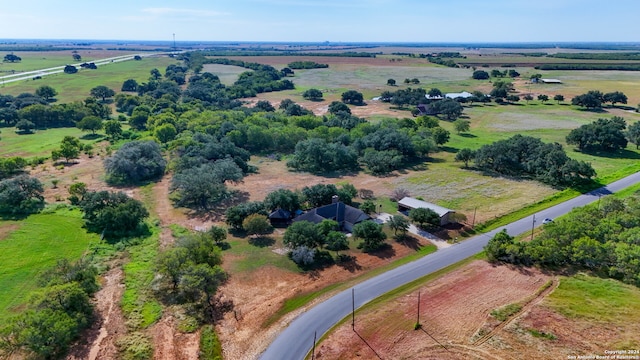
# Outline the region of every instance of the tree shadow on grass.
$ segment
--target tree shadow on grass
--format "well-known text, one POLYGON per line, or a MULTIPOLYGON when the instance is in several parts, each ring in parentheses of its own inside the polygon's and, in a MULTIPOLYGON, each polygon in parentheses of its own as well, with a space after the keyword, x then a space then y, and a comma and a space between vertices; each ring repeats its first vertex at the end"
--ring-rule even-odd
POLYGON ((632 159, 636 160, 640 159, 640 154, 636 152, 625 149, 621 149, 623 150, 611 151, 612 152, 607 151, 589 150, 584 150, 580 152, 590 155, 604 158, 615 159, 632 159))
POLYGON ((249 244, 253 245, 254 246, 261 247, 261 248, 273 246, 275 243, 275 239, 272 238, 267 236, 260 236, 258 237, 253 237, 248 240, 249 244))
POLYGON ((344 254, 340 254, 336 263, 338 266, 352 273, 360 270, 363 268, 357 263, 357 259, 355 256, 351 256, 344 254))
POLYGON ((579 108, 578 111, 588 112, 601 114, 604 113, 608 113, 608 111, 602 108, 579 108))
POLYGON ((469 133, 460 133, 459 136, 467 138, 477 138, 477 135, 476 135, 469 133))
POLYGON ((81 135, 80 139, 85 140, 95 140, 100 139, 105 137, 104 135, 100 134, 86 134, 82 136, 81 135))
POLYGON ((392 258, 396 255, 396 251, 395 250, 392 246, 386 243, 381 246, 381 247, 374 251, 368 251, 367 254, 378 257, 378 258, 383 259, 388 259, 392 258))
POLYGON ((419 239, 410 235, 411 234, 399 234, 394 237, 396 241, 397 242, 402 245, 416 251, 420 250, 422 247, 419 241, 419 239))

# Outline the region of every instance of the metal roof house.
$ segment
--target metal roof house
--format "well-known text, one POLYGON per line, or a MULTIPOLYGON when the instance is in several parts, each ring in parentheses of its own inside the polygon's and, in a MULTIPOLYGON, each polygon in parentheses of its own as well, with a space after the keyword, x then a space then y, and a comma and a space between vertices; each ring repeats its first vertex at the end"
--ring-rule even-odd
POLYGON ((451 216, 456 211, 430 203, 410 197, 406 197, 398 201, 398 211, 405 211, 414 209, 419 208, 425 208, 430 209, 437 213, 440 217, 440 225, 442 226, 454 222, 451 216))

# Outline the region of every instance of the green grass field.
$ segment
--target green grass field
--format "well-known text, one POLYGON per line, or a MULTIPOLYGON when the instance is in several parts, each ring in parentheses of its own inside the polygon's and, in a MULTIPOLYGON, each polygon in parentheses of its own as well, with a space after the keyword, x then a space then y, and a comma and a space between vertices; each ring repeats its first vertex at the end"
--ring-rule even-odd
POLYGON ((612 279, 604 279, 581 274, 572 277, 562 278, 559 286, 549 297, 547 303, 549 307, 570 318, 586 319, 604 323, 635 322, 640 321, 640 289, 631 285, 627 285, 612 279))
POLYGON ((88 250, 91 245, 99 242, 99 235, 87 233, 82 227, 83 223, 80 212, 76 210, 59 209, 54 213, 33 215, 21 221, 0 221, 0 287, 0 323, 7 319, 25 303, 28 299, 30 292, 38 287, 38 275, 54 266, 58 260, 65 258, 73 261, 79 258, 88 250))
POLYGON ((126 79, 134 79, 140 83, 148 81, 152 69, 157 67, 163 74, 166 67, 171 64, 176 64, 177 60, 166 57, 144 58, 140 61, 125 61, 100 66, 95 70, 82 70, 75 74, 66 74, 62 73, 45 76, 37 80, 29 80, 7 83, 0 89, 0 93, 16 96, 25 92, 33 92, 42 85, 48 85, 57 90, 58 94, 57 98, 58 102, 64 102, 79 101, 89 97, 91 89, 99 85, 104 85, 119 93, 123 83, 126 79))
MULTIPOLYGON (((0 128, 0 156, 19 156, 27 158, 38 156, 51 156, 51 151, 59 147, 62 140, 65 136, 72 136, 80 138, 90 133, 83 132, 76 128, 56 128, 37 131, 32 134, 27 134, 21 135, 16 133, 14 128, 0 128)), ((93 143, 93 140, 82 140, 83 143, 93 143)))
POLYGON ((33 71, 48 68, 84 62, 90 62, 101 59, 132 54, 137 52, 133 51, 117 51, 89 50, 79 50, 78 53, 82 58, 80 61, 74 60, 72 56, 73 54, 71 50, 67 51, 18 51, 12 52, 17 56, 21 57, 22 61, 13 63, 7 62, 0 62, 0 74, 6 74, 12 71, 20 72, 25 71, 33 71))

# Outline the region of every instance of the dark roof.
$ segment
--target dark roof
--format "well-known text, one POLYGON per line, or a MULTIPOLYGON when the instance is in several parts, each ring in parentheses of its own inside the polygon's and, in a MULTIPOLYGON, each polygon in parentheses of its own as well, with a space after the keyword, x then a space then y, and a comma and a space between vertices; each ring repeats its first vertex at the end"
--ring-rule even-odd
POLYGON ((277 209, 269 214, 269 219, 290 219, 291 217, 291 213, 288 211, 281 209, 277 209))
POLYGON ((293 221, 299 221, 306 220, 315 223, 319 223, 326 219, 334 220, 340 223, 345 222, 352 224, 356 224, 362 221, 370 219, 368 215, 356 208, 345 204, 341 202, 331 204, 313 209, 295 218, 293 221))

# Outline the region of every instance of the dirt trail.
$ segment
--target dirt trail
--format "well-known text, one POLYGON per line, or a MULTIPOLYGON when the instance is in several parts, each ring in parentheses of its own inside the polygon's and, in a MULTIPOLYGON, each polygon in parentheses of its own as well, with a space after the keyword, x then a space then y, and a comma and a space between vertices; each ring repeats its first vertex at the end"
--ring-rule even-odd
POLYGON ((165 313, 162 319, 150 329, 153 340, 154 348, 154 359, 185 360, 197 359, 199 354, 199 341, 200 335, 199 331, 191 334, 187 334, 176 331, 176 320, 173 315, 165 313))
POLYGON ((547 296, 556 289, 560 282, 556 279, 552 279, 552 282, 538 294, 536 296, 525 302, 520 311, 517 312, 501 323, 488 333, 475 341, 473 343, 474 346, 479 346, 483 344, 503 329, 509 324, 526 312, 538 304, 547 296))
POLYGON ((96 294, 95 312, 97 319, 92 327, 88 332, 85 342, 74 347, 67 357, 67 360, 82 360, 113 359, 118 358, 118 350, 116 346, 116 342, 118 338, 126 333, 125 320, 119 306, 120 300, 124 290, 123 280, 124 274, 119 264, 106 273, 103 278, 103 286, 96 294))

